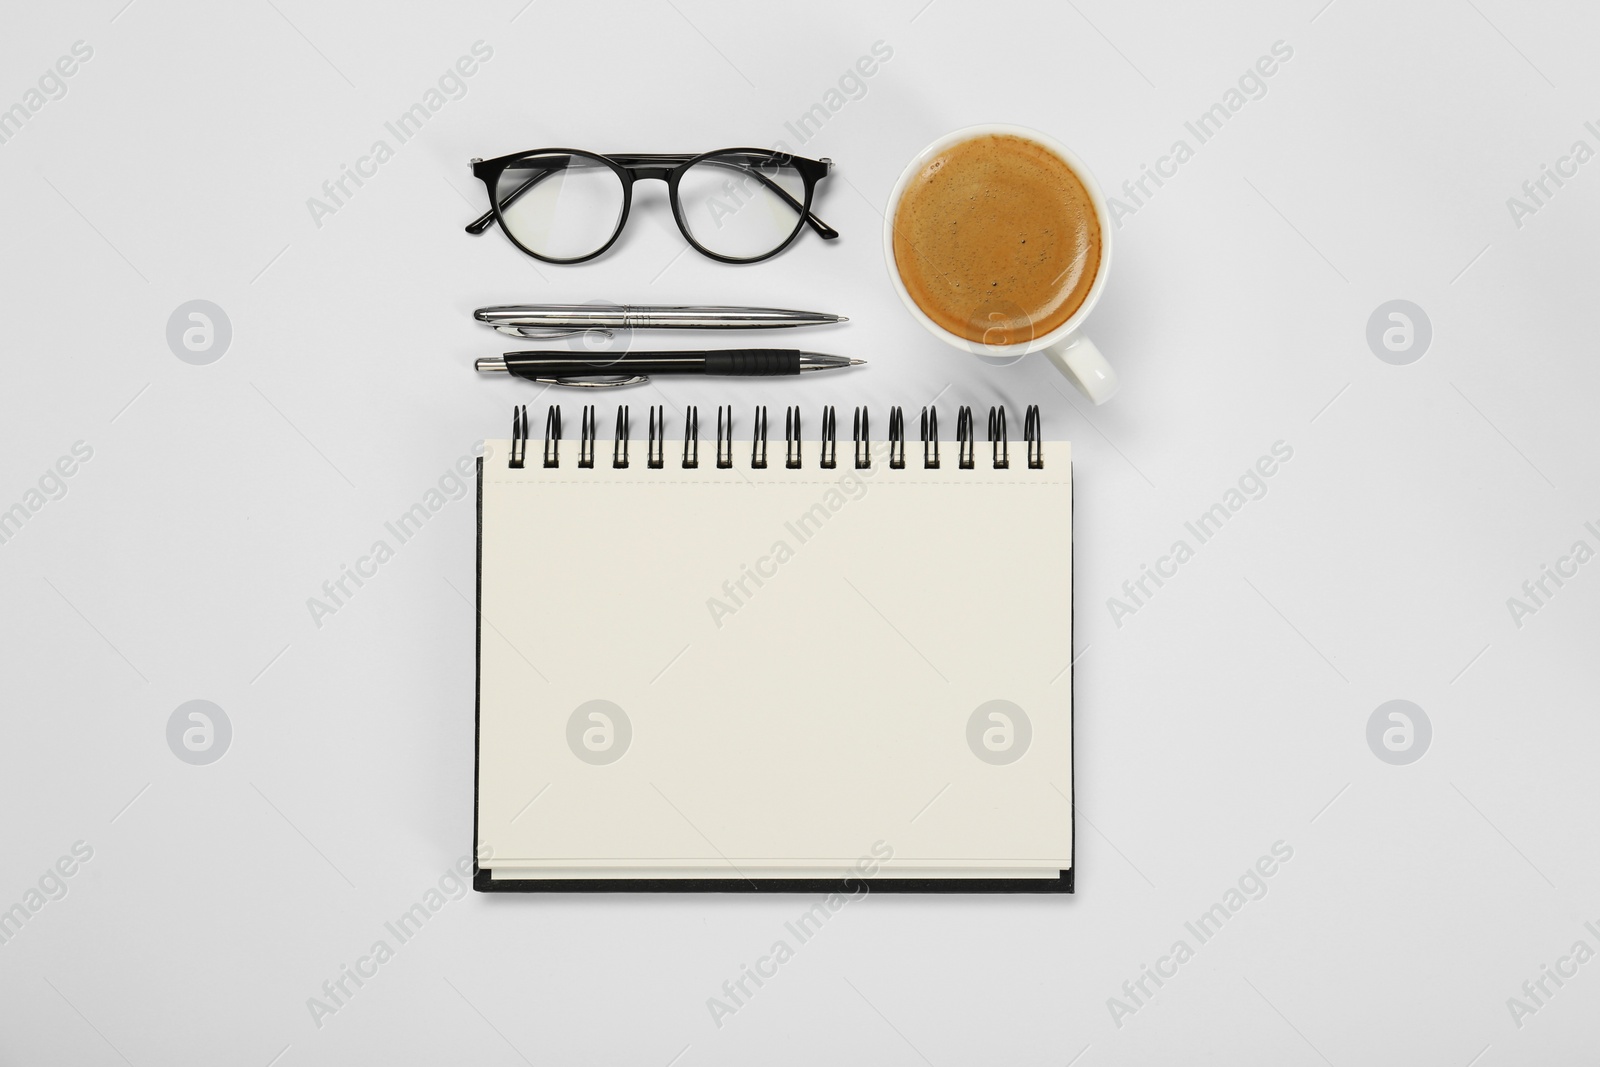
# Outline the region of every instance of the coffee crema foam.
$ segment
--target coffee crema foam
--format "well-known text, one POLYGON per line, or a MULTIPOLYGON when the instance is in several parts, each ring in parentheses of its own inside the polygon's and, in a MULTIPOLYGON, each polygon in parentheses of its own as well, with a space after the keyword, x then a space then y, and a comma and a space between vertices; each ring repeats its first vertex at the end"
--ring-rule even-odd
POLYGON ((904 189, 895 215, 893 245, 896 268, 912 299, 939 327, 965 339, 987 345, 1021 344, 1059 328, 1084 304, 1098 272, 1103 240, 1090 192, 1066 162, 1044 146, 1014 135, 984 135, 949 147, 929 161, 904 189))

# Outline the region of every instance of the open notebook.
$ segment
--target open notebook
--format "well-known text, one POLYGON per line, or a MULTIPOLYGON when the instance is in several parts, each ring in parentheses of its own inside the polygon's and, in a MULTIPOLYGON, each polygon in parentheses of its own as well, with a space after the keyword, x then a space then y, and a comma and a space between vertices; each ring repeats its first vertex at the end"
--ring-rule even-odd
POLYGON ((1073 866, 1071 468, 1069 444, 1040 439, 1036 409, 1029 409, 1025 438, 1005 444, 1004 412, 990 415, 991 439, 978 439, 963 408, 956 439, 939 440, 937 422, 908 443, 898 409, 890 417, 891 440, 836 444, 831 409, 806 438, 797 408, 783 441, 757 421, 735 438, 731 408, 714 444, 678 416, 669 435, 661 408, 649 409, 649 433, 622 408, 613 438, 596 440, 591 406, 578 435, 561 441, 558 410, 549 411, 542 448, 520 411, 514 439, 488 441, 479 466, 479 598, 475 888, 480 890, 855 891, 1071 891, 1073 866))

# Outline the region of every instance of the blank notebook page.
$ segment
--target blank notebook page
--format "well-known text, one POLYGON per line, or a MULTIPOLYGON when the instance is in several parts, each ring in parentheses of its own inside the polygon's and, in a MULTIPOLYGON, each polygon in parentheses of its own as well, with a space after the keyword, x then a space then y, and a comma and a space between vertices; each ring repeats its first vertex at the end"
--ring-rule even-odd
POLYGON ((562 442, 559 468, 544 469, 535 439, 523 470, 508 468, 509 441, 490 441, 482 463, 477 833, 481 867, 498 879, 836 878, 868 856, 880 860, 877 878, 1055 878, 1072 867, 1070 445, 1045 441, 1043 469, 1029 469, 1021 448, 1012 447, 1009 469, 994 469, 988 443, 978 445, 975 469, 957 469, 957 443, 943 443, 941 469, 924 469, 919 442, 897 470, 880 443, 867 470, 855 470, 848 443, 838 450, 838 470, 819 469, 816 441, 805 442, 802 470, 785 469, 781 443, 770 450, 768 469, 752 469, 750 442, 735 442, 732 468, 720 470, 706 441, 696 469, 682 469, 680 446, 669 443, 664 469, 646 469, 643 442, 634 441, 630 468, 613 468, 611 441, 597 441, 593 469, 577 469, 576 443, 562 442))

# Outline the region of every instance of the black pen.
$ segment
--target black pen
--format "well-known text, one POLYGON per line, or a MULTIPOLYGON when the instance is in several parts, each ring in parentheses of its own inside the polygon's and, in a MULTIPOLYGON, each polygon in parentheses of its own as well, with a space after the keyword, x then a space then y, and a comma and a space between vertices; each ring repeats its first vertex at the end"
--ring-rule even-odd
POLYGON ((629 351, 611 358, 583 359, 570 354, 542 352, 512 352, 496 357, 479 358, 475 369, 485 373, 507 373, 544 384, 587 387, 619 386, 645 383, 651 374, 688 374, 734 376, 770 376, 791 375, 863 365, 865 360, 787 349, 727 349, 704 351, 629 351))

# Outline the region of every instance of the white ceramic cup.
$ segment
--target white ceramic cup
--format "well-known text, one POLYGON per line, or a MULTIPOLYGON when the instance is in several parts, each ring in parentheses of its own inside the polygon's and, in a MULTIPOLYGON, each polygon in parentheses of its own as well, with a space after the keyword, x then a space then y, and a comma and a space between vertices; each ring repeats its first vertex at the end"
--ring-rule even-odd
POLYGON ((884 248, 891 283, 912 316, 935 336, 956 347, 990 358, 1019 358, 1027 353, 1042 352, 1093 404, 1103 404, 1115 393, 1118 383, 1116 373, 1092 341, 1080 331, 1083 323, 1096 305, 1104 289, 1110 266, 1112 225, 1105 197, 1091 173, 1073 153, 1046 135, 1024 127, 996 124, 967 127, 937 139, 910 161, 892 190, 885 215, 884 248), (1081 306, 1060 327, 1028 341, 1009 344, 990 344, 961 337, 937 325, 912 299, 896 265, 894 249, 894 222, 904 190, 930 160, 956 144, 987 135, 1011 135, 1037 143, 1067 163, 1087 191, 1095 210, 1102 242, 1096 275, 1081 306))

